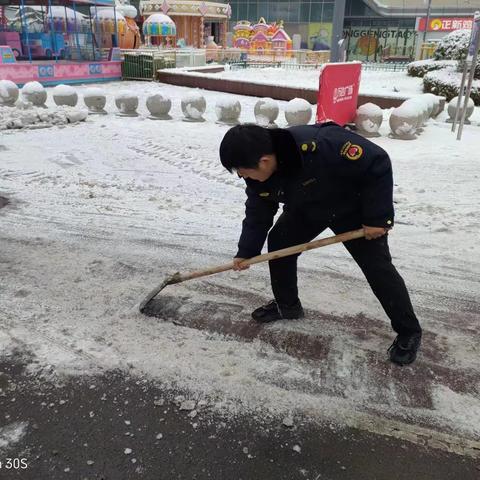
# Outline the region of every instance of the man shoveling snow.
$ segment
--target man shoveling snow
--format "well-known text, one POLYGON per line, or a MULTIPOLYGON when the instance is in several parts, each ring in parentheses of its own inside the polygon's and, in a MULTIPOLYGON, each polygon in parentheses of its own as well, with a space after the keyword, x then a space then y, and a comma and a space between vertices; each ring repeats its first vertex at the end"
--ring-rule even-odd
MULTIPOLYGON (((361 269, 389 318, 397 337, 388 350, 391 361, 402 366, 414 362, 421 340, 422 331, 414 311, 404 282, 392 263, 388 245, 388 233, 394 222, 392 169, 389 156, 384 150, 364 138, 330 122, 325 124, 298 126, 285 129, 269 129, 253 125, 242 125, 234 127, 227 132, 220 146, 220 158, 224 167, 244 178, 247 186, 246 214, 239 242, 239 249, 233 261, 235 270, 249 268, 241 262, 260 253, 268 235, 268 252, 311 241, 328 227, 338 234, 363 227, 365 237, 343 243, 361 269), (284 204, 282 213, 272 228, 273 221, 280 203, 284 204)), ((297 254, 269 261, 271 284, 275 299, 253 311, 252 316, 255 321, 264 323, 282 319, 298 319, 304 315, 297 288, 297 254)))

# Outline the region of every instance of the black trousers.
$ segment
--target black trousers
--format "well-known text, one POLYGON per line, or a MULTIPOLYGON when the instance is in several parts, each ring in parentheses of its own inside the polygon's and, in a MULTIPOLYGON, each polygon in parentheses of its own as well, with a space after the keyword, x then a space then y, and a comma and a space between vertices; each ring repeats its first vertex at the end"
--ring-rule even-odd
MULTIPOLYGON (((388 235, 374 240, 356 239, 343 244, 359 266, 390 320, 393 330, 399 334, 406 335, 422 331, 413 309, 405 283, 393 264, 388 245, 388 235)), ((268 250, 273 251, 310 241, 327 228, 331 229, 337 234, 362 227, 357 219, 345 219, 329 224, 319 224, 306 220, 300 215, 293 215, 284 211, 268 234, 268 250)), ((269 262, 271 284, 274 296, 279 305, 292 305, 298 301, 297 274, 297 260, 299 255, 294 255, 269 262)))

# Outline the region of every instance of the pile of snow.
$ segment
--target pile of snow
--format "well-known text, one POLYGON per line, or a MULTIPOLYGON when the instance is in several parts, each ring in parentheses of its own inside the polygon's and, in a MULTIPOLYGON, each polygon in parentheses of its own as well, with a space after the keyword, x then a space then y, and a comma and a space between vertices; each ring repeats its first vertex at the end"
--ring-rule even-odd
POLYGON ((53 109, 47 109, 35 107, 29 102, 18 101, 14 107, 4 107, 0 106, 0 130, 13 129, 20 129, 24 128, 29 129, 44 128, 56 125, 65 125, 69 123, 75 123, 83 121, 88 117, 88 110, 64 106, 53 109))

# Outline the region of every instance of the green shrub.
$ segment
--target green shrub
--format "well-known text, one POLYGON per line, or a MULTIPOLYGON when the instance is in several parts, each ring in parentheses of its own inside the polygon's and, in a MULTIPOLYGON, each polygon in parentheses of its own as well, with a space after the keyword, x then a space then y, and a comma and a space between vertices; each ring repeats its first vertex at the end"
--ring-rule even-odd
POLYGON ((429 60, 424 60, 412 62, 407 65, 407 72, 409 76, 416 77, 423 77, 428 72, 442 69, 455 67, 457 62, 453 60, 442 60, 438 61, 431 59, 427 59, 429 60))
MULTIPOLYGON (((445 96, 448 102, 459 94, 461 79, 462 74, 452 69, 443 69, 445 70, 429 72, 423 77, 423 87, 425 93, 432 93, 439 96, 445 96)), ((480 106, 480 81, 474 79, 472 86, 471 93, 470 95, 476 105, 480 106)))

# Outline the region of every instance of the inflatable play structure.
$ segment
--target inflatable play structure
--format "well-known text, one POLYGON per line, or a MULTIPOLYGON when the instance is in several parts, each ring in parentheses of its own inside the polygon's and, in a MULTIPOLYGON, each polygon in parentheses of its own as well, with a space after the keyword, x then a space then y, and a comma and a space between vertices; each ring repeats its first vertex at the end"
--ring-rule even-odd
POLYGON ((254 52, 269 51, 271 50, 281 52, 292 50, 292 41, 290 37, 284 29, 283 22, 268 24, 262 16, 257 24, 253 25, 248 21, 239 21, 233 28, 234 32, 233 43, 234 47, 254 52))
POLYGON ((118 7, 118 9, 125 19, 126 27, 123 36, 119 34, 119 47, 123 49, 136 49, 140 46, 141 42, 140 30, 135 20, 137 16, 138 12, 136 8, 132 5, 125 4, 118 7))

